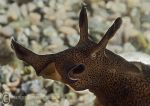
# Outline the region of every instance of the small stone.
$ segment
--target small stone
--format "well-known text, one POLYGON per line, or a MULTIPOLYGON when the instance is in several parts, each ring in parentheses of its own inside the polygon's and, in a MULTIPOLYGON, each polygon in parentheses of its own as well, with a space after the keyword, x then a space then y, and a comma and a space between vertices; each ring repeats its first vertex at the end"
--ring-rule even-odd
POLYGON ((29 93, 30 91, 31 82, 29 80, 28 82, 22 83, 21 86, 21 91, 26 92, 24 93, 29 93))
POLYGON ((57 95, 52 93, 51 95, 50 93, 50 98, 52 101, 57 103, 58 102, 59 102, 60 97, 57 95))
POLYGON ((123 19, 122 30, 123 34, 124 32, 123 38, 125 39, 123 39, 126 43, 132 35, 132 37, 138 34, 139 32, 135 29, 133 23, 132 25, 130 17, 124 17, 123 19))
POLYGON ((7 6, 7 4, 6 0, 0 0, 0 7, 2 8, 6 8, 7 6))
POLYGON ((5 15, 0 15, 0 24, 7 24, 8 23, 7 16, 5 15))
POLYGON ((42 103, 40 95, 28 94, 25 98, 25 106, 41 106, 42 105, 43 106, 42 103))
POLYGON ((32 0, 15 0, 19 5, 23 4, 34 1, 32 0))
POLYGON ((54 83, 53 86, 53 91, 55 95, 53 95, 57 98, 59 98, 63 97, 63 92, 64 84, 58 83, 54 83), (61 87, 60 88, 60 86, 61 86, 61 87))
POLYGON ((11 37, 14 33, 14 31, 12 27, 10 26, 4 26, 6 27, 2 27, 0 30, 0 34, 1 34, 6 37, 11 37))
POLYGON ((122 46, 118 45, 108 45, 107 48, 113 52, 116 53, 122 53, 123 51, 123 50, 122 46))
POLYGON ((10 5, 8 10, 7 15, 8 19, 12 21, 16 21, 20 16, 20 9, 18 5, 16 4, 18 3, 14 3, 10 5))
POLYGON ((53 53, 57 53, 61 51, 63 51, 69 48, 67 47, 69 46, 65 46, 63 43, 61 46, 56 46, 56 48, 52 50, 53 53))
POLYGON ((70 19, 66 19, 64 22, 64 25, 67 26, 72 27, 78 23, 74 20, 70 19))
POLYGON ((53 102, 49 100, 43 105, 46 106, 61 106, 61 104, 54 102, 53 102))
POLYGON ((57 36, 58 35, 56 30, 51 26, 50 26, 46 28, 44 28, 43 33, 45 36, 57 36))
POLYGON ((26 35, 22 33, 19 33, 17 39, 17 41, 26 47, 28 47, 29 43, 28 45, 28 39, 26 35))
POLYGON ((77 95, 75 93, 71 92, 69 92, 69 93, 65 95, 67 100, 68 100, 70 104, 74 104, 75 103, 77 99, 77 95))
POLYGON ((139 7, 141 5, 141 1, 139 0, 127 0, 127 3, 128 7, 132 8, 135 7, 139 7))
POLYGON ((51 41, 50 39, 51 43, 51 44, 56 45, 59 47, 63 45, 64 43, 64 41, 58 36, 53 36, 55 37, 50 37, 51 41))
POLYGON ((3 8, 4 9, 0 9, 0 14, 6 14, 6 10, 3 8))
POLYGON ((122 13, 120 14, 126 13, 127 9, 126 5, 125 4, 118 1, 116 2, 111 1, 109 2, 108 2, 106 6, 108 6, 106 7, 115 13, 122 13), (121 9, 120 10, 120 8, 121 8, 121 9))
MULTIPOLYGON (((49 99, 48 95, 47 97, 46 95, 43 99, 42 97, 42 100, 44 103, 48 101, 49 99)), ((44 104, 44 106, 45 106, 45 105, 44 104)))
POLYGON ((104 24, 104 20, 99 16, 95 16, 89 19, 89 28, 91 33, 104 33, 104 31, 108 28, 106 24, 105 22, 104 24))
POLYGON ((59 51, 57 49, 61 47, 64 43, 64 41, 60 38, 62 37, 58 36, 57 32, 54 28, 50 26, 51 27, 47 27, 46 30, 45 28, 43 32, 45 36, 46 34, 46 36, 42 41, 42 45, 48 45, 49 42, 51 45, 55 45, 56 47, 57 48, 53 50, 55 51, 59 51))
POLYGON ((41 36, 40 33, 41 30, 35 25, 32 25, 31 28, 31 32, 29 38, 33 40, 37 40, 35 41, 39 40, 40 36, 41 36))
POLYGON ((25 28, 24 31, 24 33, 28 36, 32 35, 31 34, 31 32, 29 28, 25 28))
POLYGON ((54 9, 56 4, 57 4, 57 1, 55 0, 50 0, 49 3, 48 3, 51 8, 54 9))
MULTIPOLYGON (((2 92, 0 92, 0 100, 2 100, 2 96, 3 96, 2 92)), ((2 84, 0 82, 0 91, 2 91, 2 84)), ((2 106, 1 103, 0 106, 2 106)))
POLYGON ((90 32, 89 39, 97 43, 99 42, 102 37, 101 35, 100 37, 100 34, 92 32, 90 32))
POLYGON ((143 21, 142 26, 144 29, 148 29, 149 31, 150 27, 150 23, 146 22, 144 22, 143 21))
POLYGON ((40 23, 41 17, 41 15, 37 13, 36 13, 33 12, 29 14, 30 21, 31 23, 36 25, 40 23))
POLYGON ((31 27, 32 31, 39 33, 40 31, 40 30, 36 25, 32 25, 31 27))
MULTIPOLYGON (((140 11, 139 13, 140 9, 134 8, 131 10, 131 14, 130 12, 132 20, 135 25, 136 28, 140 29, 141 25, 141 15, 140 11)), ((142 17, 143 17, 143 16, 142 15, 142 17)))
POLYGON ((2 87, 5 91, 10 92, 10 88, 5 84, 3 84, 2 87))
POLYGON ((63 26, 59 28, 59 31, 67 35, 70 35, 77 34, 77 31, 74 29, 70 27, 64 26, 63 26))
MULTIPOLYGON (((88 91, 88 92, 86 92, 84 94, 81 94, 81 96, 78 98, 78 101, 80 101, 80 103, 82 103, 82 105, 80 106, 85 105, 85 106, 94 106, 94 105, 92 105, 95 99, 95 97, 94 94, 88 91)), ((80 94, 80 93, 79 94, 80 94)))
POLYGON ((32 2, 31 2, 27 4, 27 8, 29 12, 31 12, 36 9, 36 5, 32 2))
POLYGON ((66 99, 64 100, 63 98, 60 102, 61 105, 62 103, 62 106, 70 106, 70 104, 68 100, 66 99))
POLYGON ((148 22, 146 23, 150 24, 150 13, 148 14, 147 14, 141 17, 141 21, 144 22, 148 22))
POLYGON ((38 41, 39 40, 41 35, 40 34, 40 33, 32 31, 29 37, 31 40, 35 40, 38 41))
POLYGON ((150 45, 150 31, 145 31, 144 34, 150 45))
POLYGON ((54 80, 45 80, 45 83, 44 84, 45 88, 49 88, 51 85, 52 87, 52 85, 54 82, 54 80))
POLYGON ((5 37, 1 36, 0 37, 0 46, 1 44, 0 48, 0 52, 1 50, 0 55, 0 64, 4 64, 2 65, 7 64, 13 61, 13 58, 14 56, 10 46, 10 39, 6 39, 5 37))
POLYGON ((33 80, 31 84, 31 87, 30 88, 31 92, 36 93, 40 93, 40 92, 42 89, 42 85, 41 81, 37 80, 33 80))
POLYGON ((145 53, 139 52, 135 51, 137 52, 128 52, 120 53, 119 55, 126 59, 126 60, 130 61, 134 61, 141 62, 145 64, 149 64, 150 62, 150 56, 149 55, 145 53))
POLYGON ((28 10, 27 12, 28 8, 27 10, 27 5, 23 4, 20 8, 20 9, 22 16, 26 18, 28 15, 28 10))
POLYGON ((51 9, 47 8, 48 9, 43 10, 45 14, 44 18, 47 19, 51 21, 55 21, 56 19, 55 11, 51 9))
POLYGON ((48 91, 47 90, 42 88, 40 91, 41 92, 37 92, 45 95, 47 95, 48 91))
POLYGON ((57 6, 59 9, 58 9, 56 13, 55 11, 55 14, 53 15, 55 15, 57 20, 64 20, 69 16, 63 14, 67 14, 65 9, 63 8, 65 7, 61 7, 60 9, 58 5, 57 6))
POLYGON ((13 71, 14 71, 12 67, 8 66, 4 66, 0 67, 0 77, 2 84, 6 84, 10 82, 10 78, 13 73, 13 71))
POLYGON ((32 39, 31 46, 32 44, 32 49, 35 53, 39 53, 42 52, 42 47, 39 43, 38 45, 38 42, 37 42, 33 40, 32 39))
POLYGON ((135 52, 136 50, 136 49, 132 44, 128 42, 129 43, 125 43, 123 49, 124 52, 135 52))
POLYGON ((21 90, 25 92, 26 93, 32 93, 30 92, 35 93, 40 93, 41 89, 42 91, 43 86, 41 81, 39 80, 31 80, 33 81, 28 81, 24 83, 22 83, 21 88, 21 90))
POLYGON ((10 23, 10 26, 17 30, 22 28, 23 27, 29 27, 30 23, 30 21, 26 19, 26 20, 15 21, 10 23))
MULTIPOLYGON (((56 22, 56 28, 59 28, 63 26, 64 25, 64 21, 59 19, 57 19, 56 22)), ((53 17, 54 17, 54 16, 53 15, 53 17)))
POLYGON ((146 14, 149 14, 150 12, 150 7, 149 9, 150 4, 149 0, 148 2, 142 2, 141 5, 141 11, 146 14))
MULTIPOLYGON (((99 6, 95 5, 94 8, 95 8, 93 12, 93 9, 92 12, 93 16, 98 16, 96 15, 106 18, 104 17, 109 17, 110 15, 106 9, 104 8, 100 8, 99 6)), ((105 5, 105 3, 100 4, 103 5, 105 5)), ((102 0, 102 2, 103 2, 103 1, 102 0)), ((107 6, 107 5, 106 4, 106 6, 107 6)))
POLYGON ((79 39, 80 36, 76 34, 72 34, 74 35, 70 35, 66 36, 70 45, 70 46, 74 46, 78 43, 79 39))
POLYGON ((44 6, 44 2, 39 0, 36 2, 34 3, 38 6, 37 7, 43 8, 44 6))

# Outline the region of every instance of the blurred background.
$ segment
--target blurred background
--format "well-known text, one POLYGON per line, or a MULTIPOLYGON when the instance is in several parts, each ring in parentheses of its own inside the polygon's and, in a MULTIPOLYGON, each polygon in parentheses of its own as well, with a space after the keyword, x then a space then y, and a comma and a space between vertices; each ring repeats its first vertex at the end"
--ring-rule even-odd
MULTIPOLYGON (((34 69, 30 66, 17 59, 12 50, 10 46, 10 42, 12 37, 16 38, 18 42, 33 51, 40 54, 55 53, 62 51, 68 48, 76 45, 79 39, 79 29, 78 25, 79 15, 80 10, 82 1, 80 0, 0 0, 0 106, 4 106, 5 101, 6 102, 5 106, 91 106, 95 96, 87 91, 81 92, 75 92, 63 84, 52 80, 44 79, 42 77, 38 77, 34 71, 34 69), (8 102, 3 100, 8 98, 8 102), (9 94, 8 96, 3 94, 9 94)), ((110 42, 107 48, 112 51, 124 57, 129 60, 138 60, 148 64, 149 63, 150 65, 150 0, 87 0, 83 1, 87 4, 87 8, 89 25, 89 38, 94 41, 98 42, 117 17, 122 17, 123 23, 120 29, 110 42)))

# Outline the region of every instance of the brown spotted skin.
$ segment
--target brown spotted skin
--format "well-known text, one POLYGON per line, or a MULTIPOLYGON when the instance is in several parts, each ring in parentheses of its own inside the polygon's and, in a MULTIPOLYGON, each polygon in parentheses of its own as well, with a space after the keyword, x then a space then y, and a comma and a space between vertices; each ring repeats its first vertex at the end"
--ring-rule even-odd
POLYGON ((78 91, 88 89, 96 95, 95 106, 150 106, 150 66, 139 62, 129 62, 123 58, 106 49, 107 44, 109 40, 113 37, 115 33, 119 28, 121 24, 121 18, 117 18, 112 26, 108 30, 102 39, 98 44, 88 39, 88 24, 86 10, 84 6, 83 6, 80 13, 79 23, 80 31, 80 38, 79 42, 76 46, 55 54, 43 55, 38 55, 25 48, 16 42, 17 41, 12 40, 12 46, 18 58, 30 64, 34 67, 37 74, 46 78, 55 80, 60 81, 71 86, 73 88, 78 91))
MULTIPOLYGON (((72 48, 71 50, 67 50, 62 53, 67 54, 71 54, 71 56, 65 55, 60 55, 59 53, 59 61, 55 63, 57 69, 60 74, 64 78, 64 82, 68 84, 74 88, 76 90, 83 90, 88 89, 92 92, 99 98, 103 98, 104 106, 106 105, 111 106, 148 106, 150 103, 150 83, 144 77, 137 67, 129 62, 108 50, 106 48, 106 53, 107 57, 106 57, 99 52, 97 53, 97 57, 95 57, 97 61, 84 52, 78 52, 79 48, 76 51, 76 48, 72 48), (67 70, 69 70, 69 66, 71 66, 78 63, 82 63, 86 66, 86 70, 81 74, 83 75, 79 74, 82 76, 80 80, 76 82, 71 81, 67 76, 67 70)), ((90 47, 86 46, 84 50, 88 52, 90 47)))

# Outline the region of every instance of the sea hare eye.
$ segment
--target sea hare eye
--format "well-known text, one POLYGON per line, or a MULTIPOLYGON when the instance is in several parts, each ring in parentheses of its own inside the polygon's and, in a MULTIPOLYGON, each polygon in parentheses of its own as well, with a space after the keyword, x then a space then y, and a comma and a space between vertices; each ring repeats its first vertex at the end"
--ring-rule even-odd
POLYGON ((73 73, 74 74, 78 74, 82 73, 85 69, 85 66, 82 64, 80 64, 76 66, 72 69, 73 73))

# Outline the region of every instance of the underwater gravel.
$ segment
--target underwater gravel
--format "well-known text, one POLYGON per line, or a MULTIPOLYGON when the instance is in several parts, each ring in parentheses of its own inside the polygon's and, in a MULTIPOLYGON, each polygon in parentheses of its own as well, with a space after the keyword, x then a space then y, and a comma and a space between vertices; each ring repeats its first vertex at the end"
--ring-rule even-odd
MULTIPOLYGON (((64 0, 66 1, 58 0, 0 0, 0 101, 2 100, 2 94, 5 92, 9 93, 11 100, 10 104, 7 106, 92 106, 92 102, 95 98, 93 94, 86 91, 80 93, 76 93, 62 83, 51 80, 46 80, 40 77, 37 77, 32 67, 25 64, 17 59, 13 53, 10 46, 10 42, 12 37, 13 37, 19 42, 26 47, 33 50, 34 52, 42 54, 49 53, 56 53, 63 50, 76 45, 79 39, 78 21, 79 17, 79 12, 81 8, 81 0, 64 0)), ((123 20, 123 23, 120 29, 114 37, 110 42, 107 48, 123 56, 127 59, 132 60, 137 60, 139 55, 145 60, 144 63, 149 63, 150 57, 150 7, 149 9, 150 1, 148 0, 92 0, 86 0, 87 7, 89 26, 89 30, 90 36, 88 37, 97 43, 112 23, 116 18, 121 16, 123 20), (132 54, 132 58, 130 57, 132 54)), ((0 102, 0 106, 3 104, 0 102)))

